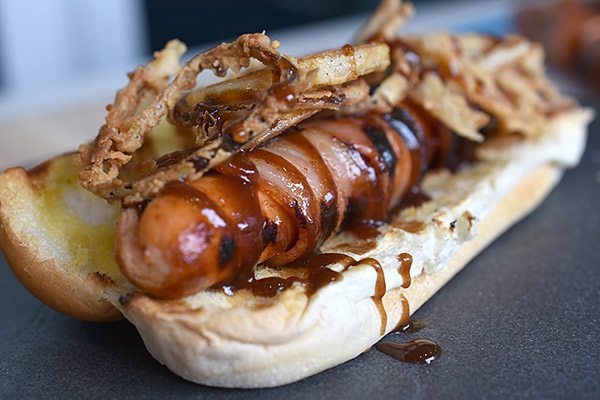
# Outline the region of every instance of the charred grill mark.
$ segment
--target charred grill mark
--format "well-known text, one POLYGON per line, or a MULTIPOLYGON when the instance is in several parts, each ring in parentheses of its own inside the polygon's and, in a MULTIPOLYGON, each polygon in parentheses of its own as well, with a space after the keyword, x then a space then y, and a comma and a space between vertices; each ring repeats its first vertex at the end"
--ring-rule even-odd
POLYGON ((98 281, 98 283, 105 287, 111 286, 115 285, 115 281, 107 274, 96 271, 96 272, 93 273, 94 278, 98 281))
POLYGON ((367 124, 363 127, 363 131, 370 142, 374 145, 378 152, 385 167, 385 172, 389 172, 390 176, 394 176, 397 159, 394 151, 384 131, 376 125, 371 124, 367 124))
POLYGON ((421 148, 424 153, 423 158, 428 159, 427 154, 424 154, 427 150, 423 144, 425 135, 422 126, 418 123, 410 112, 406 109, 398 107, 394 109, 391 113, 385 115, 385 119, 392 128, 399 134, 410 149, 413 150, 421 148))
POLYGON ((121 305, 124 306, 128 306, 136 295, 135 293, 127 293, 119 296, 118 300, 121 305))
POLYGON ((412 169, 410 182, 414 184, 419 181, 426 170, 428 166, 428 161, 430 157, 430 147, 426 137, 425 128, 419 123, 408 109, 400 108, 396 108, 389 114, 385 115, 385 119, 388 124, 395 132, 399 134, 403 141, 407 146, 411 155, 411 163, 412 169))
POLYGON ((380 171, 376 157, 368 157, 357 149, 357 147, 353 144, 340 140, 345 147, 356 167, 361 171, 361 175, 357 177, 354 183, 353 192, 349 196, 349 205, 352 209, 344 218, 344 223, 350 223, 349 219, 353 220, 358 219, 384 219, 387 214, 387 205, 386 200, 389 187, 384 186, 384 181, 380 175, 385 171, 380 171))
POLYGON ((278 227, 276 223, 265 218, 263 222, 263 248, 266 248, 270 244, 274 244, 276 243, 278 227))
POLYGON ((346 206, 341 225, 340 230, 346 229, 356 219, 357 213, 357 205, 355 200, 348 198, 346 201, 346 206))
POLYGON ((221 149, 228 152, 234 153, 238 151, 243 144, 235 140, 231 134, 227 133, 223 134, 222 138, 221 149))
POLYGON ((194 167, 196 171, 201 171, 205 169, 208 165, 209 163, 209 159, 201 156, 196 156, 190 160, 194 167))
POLYGON ((236 246, 235 239, 229 235, 225 235, 221 240, 219 244, 219 265, 222 267, 226 266, 233 258, 236 252, 236 246))
POLYGON ((298 223, 298 226, 303 229, 307 227, 307 217, 299 203, 296 199, 295 199, 290 202, 290 207, 294 210, 296 219, 298 223))
MULTIPOLYGON (((338 209, 336 201, 329 200, 323 200, 320 205, 321 217, 322 241, 323 241, 330 237, 335 230, 336 224, 338 217, 338 209)), ((335 197, 329 193, 327 194, 330 195, 330 199, 335 199, 335 197)))

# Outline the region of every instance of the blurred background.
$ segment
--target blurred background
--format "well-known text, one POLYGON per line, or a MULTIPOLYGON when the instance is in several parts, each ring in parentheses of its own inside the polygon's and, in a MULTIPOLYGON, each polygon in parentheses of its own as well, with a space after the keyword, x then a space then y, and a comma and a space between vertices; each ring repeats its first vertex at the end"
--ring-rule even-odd
MULTIPOLYGON (((146 60, 169 39, 176 37, 186 42, 194 53, 222 41, 231 39, 242 33, 265 31, 273 38, 281 41, 283 51, 293 55, 339 46, 350 41, 379 0, 265 0, 258 2, 239 0, 204 1, 200 0, 0 0, 0 167, 25 160, 33 160, 65 149, 94 136, 105 112, 104 105, 111 101, 115 91, 126 83, 125 73, 146 60), (40 146, 40 125, 56 133, 48 146, 40 146), (20 140, 15 143, 15 130, 20 140)), ((551 60, 565 70, 574 69, 575 82, 598 81, 600 74, 600 9, 598 1, 578 2, 574 0, 540 1, 492 0, 472 1, 415 0, 416 15, 405 31, 425 31, 445 29, 461 32, 470 31, 498 34, 519 30, 548 44, 551 60)), ((572 89, 578 85, 566 83, 572 89)))
MULTIPOLYGON (((377 6, 379 0, 265 0, 258 2, 239 0, 204 1, 200 0, 0 0, 0 95, 39 90, 40 85, 55 84, 59 85, 78 78, 92 78, 96 75, 124 67, 128 69, 162 47, 169 39, 177 37, 193 48, 233 38, 242 33, 266 31, 270 33, 302 25, 359 14, 366 14, 377 6)), ((416 0, 416 6, 431 5, 435 0, 416 0)), ((340 31, 338 37, 348 37, 358 25, 347 32, 340 31)))

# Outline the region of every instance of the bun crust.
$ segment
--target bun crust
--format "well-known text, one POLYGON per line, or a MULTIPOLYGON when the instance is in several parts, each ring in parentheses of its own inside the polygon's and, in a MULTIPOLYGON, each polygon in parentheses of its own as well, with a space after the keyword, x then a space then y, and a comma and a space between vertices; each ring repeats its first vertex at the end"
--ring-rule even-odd
MULTIPOLYGON (((92 320, 106 320, 115 316, 113 305, 137 327, 148 349, 157 360, 185 379, 213 386, 251 388, 279 386, 301 379, 353 358, 368 349, 402 320, 407 314, 415 311, 496 237, 538 205, 558 182, 565 168, 576 165, 584 148, 587 124, 594 114, 588 110, 576 110, 556 117, 542 138, 486 144, 479 154, 482 161, 459 173, 430 172, 422 185, 433 200, 417 208, 405 209, 384 227, 374 249, 362 255, 348 253, 356 258, 373 257, 382 264, 387 291, 382 300, 384 311, 373 298, 379 277, 375 269, 365 263, 360 263, 343 273, 343 279, 324 287, 309 297, 300 286, 293 287, 272 298, 257 297, 248 292, 240 291, 231 296, 215 291, 207 291, 179 300, 156 300, 136 291, 117 270, 107 270, 101 265, 88 262, 86 269, 62 256, 60 245, 46 239, 36 220, 35 191, 32 176, 19 169, 6 171, 0 178, 0 217, 3 249, 17 276, 35 295, 51 306, 70 315, 92 320), (410 253, 414 259, 410 274, 412 282, 406 290, 400 286, 407 283, 398 271, 398 253, 410 253), (401 229, 402 222, 416 222, 422 225, 417 233, 401 229), (64 295, 66 286, 72 288, 71 295, 64 295), (61 281, 49 286, 41 281, 61 281)), ((322 250, 331 250, 350 239, 342 233, 326 244, 322 250)), ((278 273, 262 266, 257 272, 264 276, 278 273)))
POLYGON ((8 169, 0 177, 0 246, 9 265, 22 284, 37 298, 55 310, 79 319, 95 322, 107 322, 122 318, 120 312, 103 296, 108 277, 101 274, 86 274, 74 273, 80 266, 66 254, 60 243, 54 243, 39 225, 39 197, 49 170, 55 164, 69 160, 73 157, 68 155, 51 160, 30 173, 21 168, 8 169))

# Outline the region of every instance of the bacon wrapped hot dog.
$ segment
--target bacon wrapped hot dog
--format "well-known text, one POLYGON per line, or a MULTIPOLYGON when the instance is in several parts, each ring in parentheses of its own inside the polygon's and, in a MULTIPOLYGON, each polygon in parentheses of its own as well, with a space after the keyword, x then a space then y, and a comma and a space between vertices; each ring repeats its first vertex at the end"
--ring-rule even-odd
MULTIPOLYGON (((394 37, 395 28, 410 15, 412 7, 397 0, 384 0, 353 45, 298 58, 279 53, 279 45, 262 34, 243 35, 180 64, 183 45, 174 40, 147 65, 136 68, 127 86, 119 92, 96 139, 81 146, 76 165, 70 155, 58 157, 33 170, 11 169, 0 175, 0 245, 19 280, 42 301, 58 310, 81 319, 107 321, 122 315, 134 323, 153 357, 183 378, 206 385, 242 388, 272 387, 293 382, 356 357, 392 330, 405 326, 413 313, 488 244, 542 201, 567 167, 576 166, 585 145, 586 127, 593 114, 560 95, 545 79, 541 46, 513 36, 503 39, 486 36, 438 34, 394 37), (424 171, 470 159, 471 149, 478 161, 455 173, 424 171), (207 69, 225 80, 206 87, 195 78, 207 69), (428 204, 419 205, 420 193, 428 193, 428 204), (120 271, 113 259, 114 233, 120 271)), ((410 352, 422 360, 430 352, 410 352)))
POLYGON ((411 104, 406 104, 388 114, 312 121, 290 131, 264 146, 236 156, 199 179, 186 183, 171 183, 140 212, 138 207, 123 211, 118 232, 118 254, 122 270, 135 285, 158 297, 177 298, 197 292, 223 281, 241 281, 252 279, 253 268, 259 261, 274 266, 282 266, 312 253, 328 238, 344 226, 369 221, 382 221, 408 190, 417 184, 423 170, 432 162, 446 158, 452 138, 448 129, 430 119, 425 111, 411 104))

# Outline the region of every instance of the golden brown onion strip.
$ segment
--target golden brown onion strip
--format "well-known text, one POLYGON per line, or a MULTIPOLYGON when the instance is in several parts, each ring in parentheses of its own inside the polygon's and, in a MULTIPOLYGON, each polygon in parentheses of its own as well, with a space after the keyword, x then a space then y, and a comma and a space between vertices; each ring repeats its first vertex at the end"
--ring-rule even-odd
POLYGON ((135 204, 155 195, 168 183, 182 179, 195 180, 215 166, 225 161, 242 148, 247 149, 255 147, 274 137, 324 109, 337 110, 343 107, 350 107, 365 100, 369 95, 369 86, 362 80, 357 80, 346 84, 328 88, 322 88, 299 95, 295 106, 287 112, 277 116, 276 120, 266 129, 244 144, 233 141, 229 135, 217 136, 195 150, 175 153, 167 156, 169 163, 163 169, 158 162, 156 171, 143 178, 131 183, 129 187, 120 188, 116 195, 123 198, 124 204, 135 204))
MULTIPOLYGON (((142 109, 123 118, 108 118, 95 142, 90 146, 82 146, 80 157, 84 167, 80 175, 82 186, 107 199, 115 199, 130 195, 139 186, 132 182, 122 182, 119 178, 119 170, 130 161, 133 155, 142 145, 147 134, 166 116, 173 123, 190 126, 190 113, 195 111, 194 98, 199 99, 208 94, 234 90, 238 84, 250 88, 256 88, 255 103, 231 108, 239 114, 226 109, 231 120, 221 123, 207 124, 205 116, 200 115, 198 124, 193 127, 197 137, 197 143, 208 145, 206 151, 215 154, 214 160, 226 158, 216 156, 216 141, 227 147, 226 152, 232 154, 242 146, 263 142, 265 137, 272 137, 289 126, 281 121, 296 120, 300 115, 307 117, 322 109, 337 109, 341 106, 355 103, 356 86, 330 90, 328 94, 315 92, 308 95, 303 94, 314 88, 341 85, 371 72, 385 70, 390 63, 388 46, 384 44, 368 44, 354 49, 350 46, 297 60, 278 53, 265 34, 250 34, 239 37, 235 42, 221 45, 195 57, 180 69, 173 81, 161 91, 155 91, 153 100, 144 102, 142 109), (192 92, 182 99, 185 94, 195 87, 197 74, 206 69, 210 69, 218 76, 223 76, 230 70, 236 73, 250 65, 250 59, 255 59, 266 65, 265 69, 208 88, 203 91, 192 92), (332 92, 344 93, 345 101, 341 101, 332 92), (289 120, 288 115, 296 117, 289 120), (265 77, 270 84, 264 83, 265 77)), ((132 94, 126 98, 118 95, 112 109, 126 109, 128 102, 141 101, 132 94)), ((176 173, 180 174, 177 180, 189 175, 190 170, 179 166, 168 174, 168 180, 176 173)), ((152 185, 143 184, 143 188, 162 187, 157 181, 164 171, 160 171, 153 175, 152 185)), ((152 188, 133 197, 140 198, 156 191, 152 188)), ((148 71, 158 58, 145 67, 140 67, 139 71, 148 71)), ((204 168, 195 168, 193 174, 197 173, 204 168)), ((133 80, 128 87, 135 86, 133 80)))
POLYGON ((355 43, 360 44, 375 41, 382 41, 389 42, 395 37, 398 31, 414 13, 414 8, 412 4, 408 3, 404 3, 400 0, 382 0, 378 7, 360 31, 356 37, 355 43))
MULTIPOLYGON (((141 147, 147 134, 166 116, 171 113, 184 91, 194 89, 197 75, 204 70, 209 69, 222 78, 230 70, 238 73, 242 68, 248 67, 251 59, 256 59, 271 68, 274 83, 298 81, 295 65, 275 50, 271 45, 269 38, 263 34, 246 34, 231 43, 225 43, 194 57, 180 69, 173 81, 161 91, 139 112, 131 112, 130 102, 141 104, 141 98, 132 88, 139 86, 138 82, 143 80, 134 73, 131 81, 125 91, 129 96, 117 96, 113 109, 127 111, 109 115, 96 140, 92 147, 84 147, 79 154, 84 167, 80 175, 80 181, 84 187, 107 199, 115 198, 116 191, 122 184, 118 177, 120 168, 129 162, 133 153, 141 147)), ((154 75, 155 64, 162 65, 160 61, 163 54, 169 55, 176 52, 167 48, 145 67, 137 68, 141 75, 154 75)))

